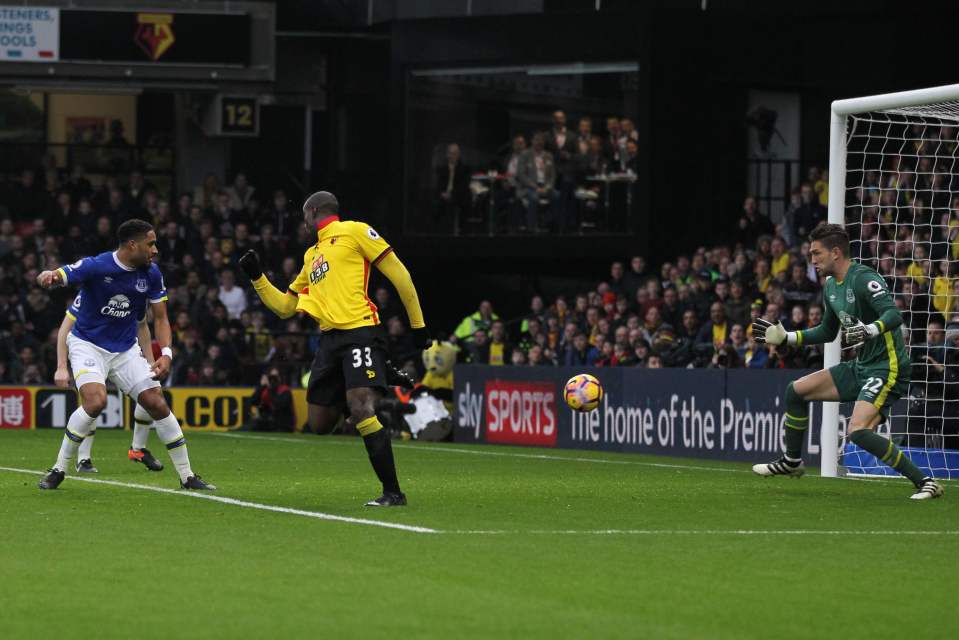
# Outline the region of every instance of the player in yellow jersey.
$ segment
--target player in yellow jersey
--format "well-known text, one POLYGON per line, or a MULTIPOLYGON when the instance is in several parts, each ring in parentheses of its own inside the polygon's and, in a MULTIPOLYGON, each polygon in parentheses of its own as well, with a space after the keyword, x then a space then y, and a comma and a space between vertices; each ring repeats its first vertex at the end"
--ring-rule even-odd
POLYGON ((383 496, 368 502, 367 506, 402 506, 407 502, 398 484, 390 439, 375 415, 375 405, 387 385, 387 377, 391 374, 376 305, 366 296, 371 266, 379 269, 394 285, 405 307, 417 346, 424 349, 430 342, 415 288, 408 271, 385 240, 370 225, 357 221, 340 221, 338 200, 329 192, 321 191, 311 195, 303 205, 305 224, 317 231, 317 242, 305 252, 301 271, 284 293, 276 289, 263 274, 256 251, 248 251, 239 261, 264 304, 280 317, 287 318, 298 312, 309 314, 318 324, 321 332, 319 345, 311 369, 307 392, 310 428, 321 433, 329 433, 337 423, 343 408, 348 409, 350 421, 362 435, 372 466, 383 486, 383 496))

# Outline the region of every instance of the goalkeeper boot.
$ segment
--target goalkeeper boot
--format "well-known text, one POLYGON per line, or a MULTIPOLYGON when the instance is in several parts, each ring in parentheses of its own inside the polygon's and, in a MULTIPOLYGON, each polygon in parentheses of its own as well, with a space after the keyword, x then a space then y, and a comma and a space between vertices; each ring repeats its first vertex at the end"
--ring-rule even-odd
POLYGON ((366 503, 366 506, 375 507, 383 507, 406 506, 407 502, 406 496, 402 493, 385 492, 382 496, 366 503))
POLYGON ((39 488, 44 490, 51 489, 56 489, 63 481, 65 477, 65 473, 56 469, 50 469, 44 478, 39 483, 39 488))
POLYGON ((159 460, 155 458, 149 450, 145 448, 141 449, 135 449, 131 448, 128 452, 128 459, 135 463, 142 463, 149 471, 162 471, 164 466, 159 460))
POLYGON ((390 360, 386 360, 386 381, 388 385, 400 387, 406 389, 412 389, 415 385, 415 383, 411 376, 405 372, 395 367, 390 360))
POLYGON ((98 469, 94 466, 91 459, 85 459, 83 460, 79 460, 76 465, 76 471, 79 473, 98 473, 98 469))
POLYGON ((921 483, 916 488, 916 493, 909 497, 914 500, 925 500, 937 498, 943 495, 943 487, 931 477, 927 477, 922 479, 921 483))
POLYGON ((216 486, 202 480, 200 476, 196 475, 188 477, 186 481, 181 481, 181 488, 187 490, 205 490, 212 491, 216 490, 216 486))
POLYGON ((752 467, 753 472, 758 475, 766 477, 781 476, 801 477, 805 472, 805 466, 802 460, 795 462, 787 460, 784 455, 775 461, 768 463, 757 464, 752 467))

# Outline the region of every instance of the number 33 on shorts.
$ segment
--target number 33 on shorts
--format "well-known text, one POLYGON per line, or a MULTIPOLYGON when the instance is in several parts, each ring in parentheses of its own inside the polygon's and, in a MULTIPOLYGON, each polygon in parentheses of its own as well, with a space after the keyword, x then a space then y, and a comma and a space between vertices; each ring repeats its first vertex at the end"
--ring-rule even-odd
POLYGON ((371 348, 367 346, 363 348, 352 348, 352 355, 353 358, 352 363, 353 368, 360 368, 361 366, 370 367, 372 366, 371 348))

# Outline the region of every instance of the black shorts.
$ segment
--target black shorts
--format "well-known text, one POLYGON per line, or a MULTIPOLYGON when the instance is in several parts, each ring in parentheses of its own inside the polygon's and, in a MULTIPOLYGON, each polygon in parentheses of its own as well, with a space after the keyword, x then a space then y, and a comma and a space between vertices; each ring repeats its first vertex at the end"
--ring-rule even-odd
POLYGON ((325 406, 344 406, 346 389, 369 387, 386 389, 386 343, 381 327, 371 326, 345 330, 332 330, 321 333, 318 347, 311 368, 307 391, 307 403, 325 406))

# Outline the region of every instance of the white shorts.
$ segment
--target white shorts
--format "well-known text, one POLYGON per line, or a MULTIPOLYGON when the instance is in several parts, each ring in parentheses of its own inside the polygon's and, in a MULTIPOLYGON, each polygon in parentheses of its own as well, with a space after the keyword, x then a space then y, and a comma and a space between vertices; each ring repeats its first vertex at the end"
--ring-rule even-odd
POLYGON ((125 394, 136 400, 140 393, 147 389, 160 386, 160 382, 153 378, 153 372, 137 343, 125 352, 115 353, 107 351, 90 342, 81 339, 70 333, 67 338, 68 355, 73 372, 77 388, 88 383, 104 384, 108 378, 125 394))

